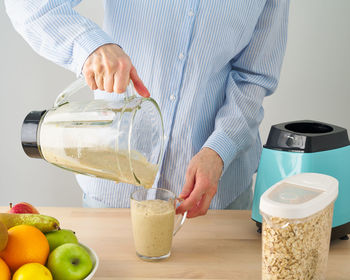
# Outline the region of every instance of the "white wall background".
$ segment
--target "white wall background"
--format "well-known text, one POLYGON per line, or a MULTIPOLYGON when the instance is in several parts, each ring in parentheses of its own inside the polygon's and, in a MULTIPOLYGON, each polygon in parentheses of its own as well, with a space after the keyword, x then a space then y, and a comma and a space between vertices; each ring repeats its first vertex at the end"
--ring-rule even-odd
MULTIPOLYGON (((350 116, 349 112, 350 98, 350 0, 291 0, 288 44, 279 87, 273 96, 264 99, 265 117, 261 127, 262 139, 265 143, 271 124, 287 121, 305 119, 312 119, 332 123, 346 128, 350 131, 350 116)), ((38 56, 13 29, 5 11, 3 2, 0 2, 0 29, 1 33, 0 54, 0 83, 1 87, 0 120, 0 205, 6 205, 10 202, 27 201, 38 206, 81 206, 81 193, 73 174, 55 167, 42 160, 30 159, 23 153, 20 141, 20 130, 23 119, 29 111, 50 108, 57 94, 76 77, 73 74, 38 56)), ((103 17, 103 5, 101 1, 85 0, 76 9, 101 25, 103 17)))

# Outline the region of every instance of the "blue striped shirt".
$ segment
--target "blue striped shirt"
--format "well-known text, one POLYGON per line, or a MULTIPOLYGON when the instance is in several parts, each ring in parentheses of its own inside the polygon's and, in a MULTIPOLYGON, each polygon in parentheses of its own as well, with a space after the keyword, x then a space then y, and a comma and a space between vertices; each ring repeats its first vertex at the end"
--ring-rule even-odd
MULTIPOLYGON (((277 86, 281 66, 286 46, 289 0, 184 0, 160 1, 140 0, 128 1, 106 0, 103 29, 77 13, 74 8, 80 1, 58 0, 47 1, 31 0, 6 0, 6 9, 16 30, 20 33, 36 52, 50 60, 80 75, 85 60, 96 48, 107 43, 117 43, 129 55, 141 78, 160 107, 164 118, 166 140, 164 158, 155 186, 167 188, 179 195, 184 184, 187 165, 193 156, 205 146, 217 151, 224 163, 224 170, 218 187, 218 191, 211 204, 211 208, 224 208, 251 184, 252 175, 256 171, 261 151, 261 143, 258 130, 264 114, 262 105, 264 97, 271 94, 277 86)), ((77 179, 84 193, 91 198, 111 207, 128 207, 130 194, 136 187, 125 184, 117 184, 107 180, 78 175, 77 179)), ((107 93, 97 92, 96 98, 106 98, 107 93)), ((119 98, 113 93, 108 98, 119 98)))

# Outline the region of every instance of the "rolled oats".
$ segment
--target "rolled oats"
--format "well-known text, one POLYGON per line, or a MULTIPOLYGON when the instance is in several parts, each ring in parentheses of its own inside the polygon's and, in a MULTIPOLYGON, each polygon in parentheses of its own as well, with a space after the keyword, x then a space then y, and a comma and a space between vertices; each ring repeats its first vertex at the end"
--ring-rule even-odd
POLYGON ((262 280, 277 280, 281 279, 300 280, 320 280, 325 279, 332 223, 333 209, 333 202, 328 207, 309 217, 304 219, 288 219, 268 216, 263 214, 262 244, 263 248, 262 269, 262 280))

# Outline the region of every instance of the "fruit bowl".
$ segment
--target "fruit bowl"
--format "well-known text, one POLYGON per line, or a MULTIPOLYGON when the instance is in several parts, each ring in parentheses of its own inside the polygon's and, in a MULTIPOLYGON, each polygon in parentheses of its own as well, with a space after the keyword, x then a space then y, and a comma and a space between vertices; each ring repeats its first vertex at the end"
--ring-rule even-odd
POLYGON ((99 263, 99 259, 97 255, 94 250, 85 245, 81 243, 79 243, 80 245, 86 249, 90 256, 93 264, 93 267, 89 275, 82 280, 88 280, 92 279, 94 274, 96 273, 99 263))

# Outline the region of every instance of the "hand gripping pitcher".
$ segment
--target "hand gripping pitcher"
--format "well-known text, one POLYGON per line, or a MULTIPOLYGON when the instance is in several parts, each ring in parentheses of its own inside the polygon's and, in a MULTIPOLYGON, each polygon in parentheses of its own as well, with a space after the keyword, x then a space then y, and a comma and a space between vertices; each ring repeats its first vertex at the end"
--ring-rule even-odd
POLYGON ((81 78, 70 85, 58 96, 52 109, 42 111, 32 111, 25 118, 22 128, 22 145, 25 152, 31 158, 41 158, 61 168, 78 173, 150 188, 154 182, 163 153, 164 128, 161 113, 156 101, 151 98, 143 98, 135 94, 132 82, 128 86, 126 92, 116 98, 111 98, 112 94, 104 94, 107 99, 90 99, 86 101, 73 101, 73 96, 82 89, 88 89, 84 80, 81 78))

